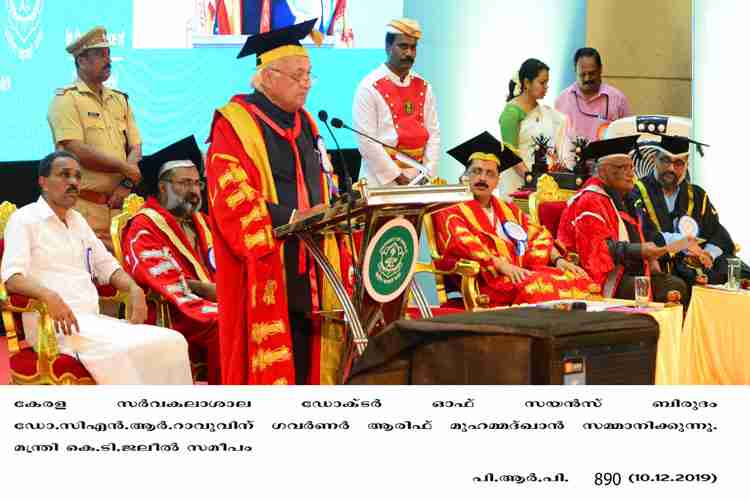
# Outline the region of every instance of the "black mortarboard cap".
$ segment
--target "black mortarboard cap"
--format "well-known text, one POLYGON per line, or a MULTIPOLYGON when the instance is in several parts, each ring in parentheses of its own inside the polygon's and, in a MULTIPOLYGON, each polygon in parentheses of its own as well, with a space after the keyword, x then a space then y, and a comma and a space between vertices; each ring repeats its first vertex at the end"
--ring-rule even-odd
POLYGON ((501 172, 517 164, 522 161, 511 149, 509 146, 503 144, 489 133, 485 131, 463 143, 446 152, 462 164, 468 167, 474 154, 478 153, 488 155, 494 155, 499 162, 499 171, 501 172))
POLYGON ((202 163, 202 153, 198 146, 195 136, 191 135, 172 144, 150 155, 143 157, 139 164, 142 177, 142 191, 146 194, 156 194, 158 191, 158 185, 160 170, 165 163, 170 161, 189 160, 198 168, 199 172, 203 172, 202 163))
POLYGON ((702 147, 709 147, 709 145, 698 142, 684 136, 679 136, 661 135, 661 142, 657 145, 673 155, 682 155, 689 152, 689 147, 691 143, 695 144, 700 155, 703 156, 702 147))
POLYGON ((637 149, 637 141, 640 136, 640 134, 632 135, 603 140, 595 141, 590 142, 583 150, 581 154, 584 160, 592 159, 597 160, 613 155, 629 155, 635 149, 637 149))
POLYGON ((269 62, 276 57, 267 58, 262 56, 272 51, 287 46, 298 47, 298 49, 292 48, 290 53, 279 53, 278 56, 289 55, 304 55, 306 53, 301 45, 300 41, 310 35, 314 28, 317 19, 312 19, 307 21, 275 30, 250 36, 247 39, 237 57, 239 59, 256 53, 256 66, 260 66, 269 62))

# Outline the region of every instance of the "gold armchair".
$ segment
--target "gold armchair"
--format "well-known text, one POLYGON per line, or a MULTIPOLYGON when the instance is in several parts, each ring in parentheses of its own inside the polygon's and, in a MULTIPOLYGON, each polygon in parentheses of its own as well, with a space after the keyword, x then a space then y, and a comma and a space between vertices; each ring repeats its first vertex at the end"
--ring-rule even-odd
POLYGON ((560 217, 568 199, 574 195, 577 191, 559 188, 558 183, 551 176, 544 174, 538 178, 536 191, 531 194, 529 198, 529 214, 531 222, 538 225, 544 225, 551 233, 555 237, 559 223, 560 217))
MULTIPOLYGON (((145 203, 144 198, 135 194, 131 194, 124 199, 122 212, 111 220, 110 231, 113 242, 115 256, 119 263, 124 267, 124 258, 122 248, 122 240, 124 231, 130 221, 141 209, 145 203)), ((148 288, 146 292, 146 299, 150 311, 153 307, 156 316, 149 319, 157 326, 168 328, 173 328, 169 302, 158 293, 148 288)), ((207 363, 202 359, 195 359, 191 357, 191 367, 194 381, 204 381, 207 377, 207 363)))
MULTIPOLYGON (((69 355, 60 353, 54 327, 45 303, 28 297, 16 294, 8 294, 2 282, 0 282, 0 310, 8 349, 11 383, 21 385, 37 384, 50 385, 92 385, 96 382, 80 361, 69 355), (20 316, 23 313, 39 313, 37 342, 33 348, 26 342, 20 316)), ((15 204, 5 201, 0 204, 0 258, 4 249, 4 241, 3 236, 6 224, 16 208, 15 204)), ((98 287, 102 299, 125 303, 126 295, 116 291, 108 291, 98 287)))
MULTIPOLYGON (((465 259, 458 259, 446 269, 436 263, 445 262, 441 255, 432 214, 424 216, 423 225, 430 250, 431 263, 417 262, 415 272, 420 273, 426 272, 433 274, 435 279, 438 299, 441 308, 452 308, 463 309, 467 311, 474 311, 486 307, 489 303, 489 298, 485 295, 480 293, 477 281, 477 276, 480 270, 480 266, 478 262, 465 259), (459 292, 461 296, 460 302, 447 296, 452 292, 459 292)), ((435 179, 433 183, 442 184, 448 183, 443 179, 435 179)))
MULTIPOLYGON (((122 267, 124 265, 124 258, 122 248, 122 239, 124 230, 128 223, 141 209, 145 203, 145 199, 136 194, 130 194, 124 199, 122 212, 111 220, 110 232, 113 243, 115 257, 122 267)), ((172 324, 169 306, 168 302, 160 295, 149 289, 146 294, 147 303, 152 304, 156 313, 155 324, 162 327, 170 328, 172 324)))

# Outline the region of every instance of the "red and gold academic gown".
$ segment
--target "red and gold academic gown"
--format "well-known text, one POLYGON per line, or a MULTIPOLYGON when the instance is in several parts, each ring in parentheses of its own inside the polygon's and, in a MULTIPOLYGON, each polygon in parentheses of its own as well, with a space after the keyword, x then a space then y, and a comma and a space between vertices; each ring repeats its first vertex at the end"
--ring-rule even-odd
POLYGON ((577 278, 570 273, 549 266, 553 240, 547 229, 530 223, 526 214, 514 205, 492 197, 491 202, 495 218, 493 222, 477 200, 459 204, 439 212, 434 216, 439 248, 444 259, 448 261, 463 258, 479 262, 481 266, 479 284, 480 292, 489 296, 491 306, 503 306, 512 304, 531 303, 564 298, 585 298, 595 290, 589 278, 577 278), (519 284, 513 284, 510 278, 498 272, 492 264, 492 257, 505 258, 514 265, 533 271, 532 275, 519 284), (509 221, 518 224, 525 230, 528 237, 525 254, 519 255, 514 241, 505 234, 502 225, 509 221))
MULTIPOLYGON (((182 228, 173 215, 163 208, 154 197, 150 197, 141 210, 131 220, 123 232, 122 243, 125 270, 135 279, 138 284, 151 290, 163 297, 169 302, 171 328, 183 334, 188 342, 191 360, 205 359, 208 366, 208 383, 220 384, 220 374, 219 343, 218 329, 219 325, 217 304, 202 298, 191 292, 185 280, 198 280, 205 283, 213 283, 215 267, 213 263, 213 237, 207 221, 200 212, 193 213, 192 219, 197 238, 197 248, 193 246, 182 228)), ((147 322, 153 325, 156 321, 156 309, 150 303, 147 322)))
MULTIPOLYGON (((275 239, 268 205, 280 203, 268 151, 259 122, 265 119, 244 95, 237 95, 225 106, 217 110, 212 127, 207 170, 209 205, 214 228, 217 269, 216 280, 220 311, 220 337, 223 384, 294 384, 295 378, 286 289, 286 273, 284 265, 284 242, 275 239)), ((310 383, 334 383, 345 345, 342 326, 319 321, 313 335, 310 383)), ((317 280, 315 267, 308 257, 306 276, 310 283, 313 311, 337 309, 338 300, 327 281, 317 280)), ((337 272, 343 267, 348 270, 347 252, 333 235, 327 235, 322 244, 324 251, 337 272)), ((321 169, 318 179, 323 200, 329 200, 329 186, 321 169)), ((297 113, 297 121, 303 116, 318 136, 317 127, 308 113, 303 110, 297 113)))
MULTIPOLYGON (((617 208, 614 199, 606 192, 604 182, 593 176, 575 196, 571 198, 561 216, 557 237, 567 250, 578 254, 581 266, 600 287, 605 297, 614 297, 618 287, 626 270, 624 265, 616 265, 607 244, 607 240, 639 243, 643 243, 644 239, 640 221, 626 211, 617 208)), ((650 275, 650 268, 646 259, 636 274, 650 275)))

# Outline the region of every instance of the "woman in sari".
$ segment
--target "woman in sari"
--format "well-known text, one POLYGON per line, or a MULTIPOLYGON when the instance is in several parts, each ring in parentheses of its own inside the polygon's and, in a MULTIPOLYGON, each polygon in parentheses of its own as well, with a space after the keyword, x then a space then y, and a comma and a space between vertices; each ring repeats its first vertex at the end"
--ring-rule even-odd
POLYGON ((543 136, 549 139, 549 147, 547 161, 550 170, 561 170, 573 165, 572 147, 567 136, 568 119, 565 115, 541 102, 547 92, 549 77, 549 68, 545 63, 533 58, 525 61, 509 84, 509 93, 506 105, 500 116, 500 127, 503 141, 512 146, 523 161, 504 172, 501 176, 499 187, 500 196, 507 200, 511 194, 523 185, 525 173, 530 170, 534 162, 535 138, 543 136))

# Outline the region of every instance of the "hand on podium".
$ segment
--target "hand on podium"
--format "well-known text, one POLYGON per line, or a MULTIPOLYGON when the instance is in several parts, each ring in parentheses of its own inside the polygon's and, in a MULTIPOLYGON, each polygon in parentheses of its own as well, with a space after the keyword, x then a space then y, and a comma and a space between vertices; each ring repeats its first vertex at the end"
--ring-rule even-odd
POLYGON ((411 179, 403 174, 402 174, 395 178, 395 180, 396 184, 401 185, 408 185, 411 180, 411 179))

